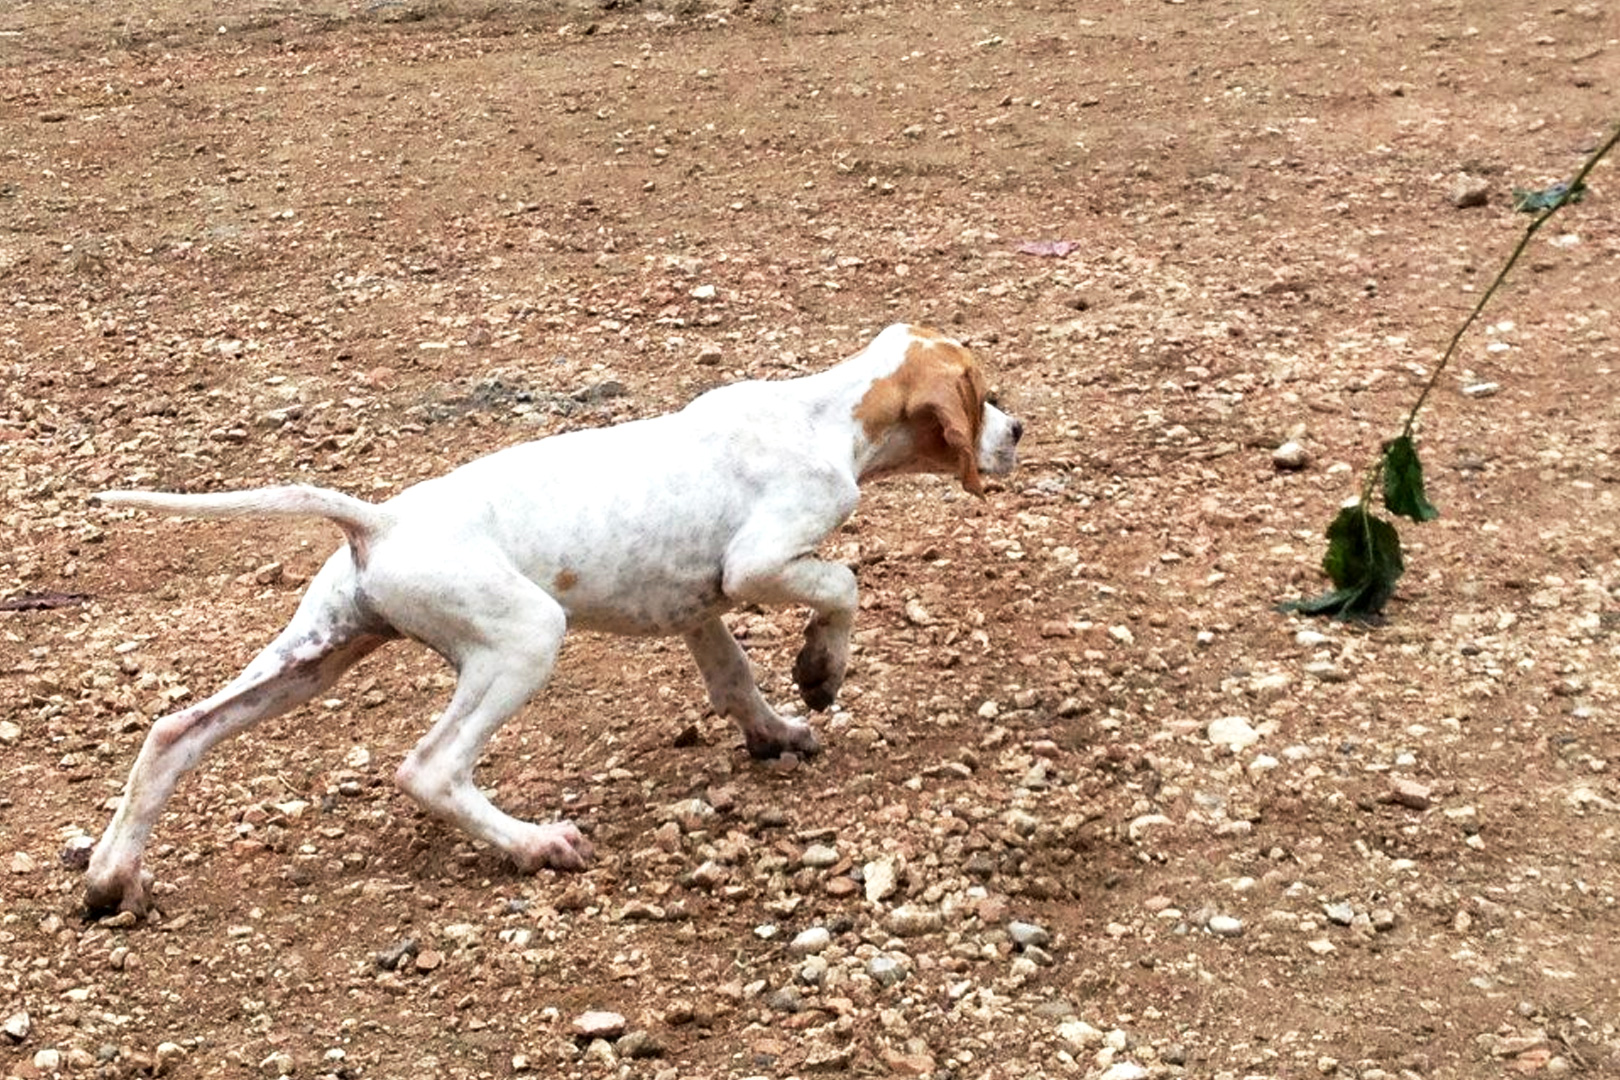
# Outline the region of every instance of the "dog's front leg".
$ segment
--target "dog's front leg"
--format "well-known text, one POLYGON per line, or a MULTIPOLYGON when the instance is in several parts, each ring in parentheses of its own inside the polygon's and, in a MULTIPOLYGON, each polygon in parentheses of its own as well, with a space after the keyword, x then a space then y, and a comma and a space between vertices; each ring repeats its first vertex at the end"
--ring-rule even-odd
POLYGON ((854 573, 845 565, 819 560, 799 550, 785 560, 780 552, 798 548, 764 532, 743 533, 728 552, 724 583, 725 594, 737 602, 770 605, 801 603, 814 610, 805 630, 805 642, 795 660, 793 675, 805 704, 815 710, 826 710, 833 703, 845 677, 858 594, 854 573))
POLYGON ((686 632, 684 638, 703 675, 711 704, 718 715, 731 718, 742 731, 750 754, 757 759, 772 759, 790 751, 806 756, 819 752, 819 742, 808 724, 778 715, 760 694, 745 654, 725 624, 716 615, 686 632))

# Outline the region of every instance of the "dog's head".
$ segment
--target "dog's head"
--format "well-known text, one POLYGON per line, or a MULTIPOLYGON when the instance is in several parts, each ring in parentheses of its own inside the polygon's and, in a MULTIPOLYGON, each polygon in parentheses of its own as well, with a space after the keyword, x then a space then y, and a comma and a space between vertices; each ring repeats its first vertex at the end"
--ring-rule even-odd
POLYGON ((970 351, 960 343, 933 330, 915 326, 891 327, 871 347, 892 346, 896 356, 893 370, 875 380, 853 413, 870 442, 888 444, 872 473, 926 472, 956 474, 966 491, 983 494, 982 475, 1005 475, 1016 466, 1016 445, 1023 432, 1022 422, 1007 415, 990 400, 985 375, 970 351))

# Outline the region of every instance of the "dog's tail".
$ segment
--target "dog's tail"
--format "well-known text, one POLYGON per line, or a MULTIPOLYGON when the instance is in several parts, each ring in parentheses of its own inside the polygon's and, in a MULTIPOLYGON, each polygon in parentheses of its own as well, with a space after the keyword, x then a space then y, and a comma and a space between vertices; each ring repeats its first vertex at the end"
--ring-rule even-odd
POLYGON ((113 506, 128 506, 175 515, 207 518, 249 516, 294 517, 323 517, 337 524, 344 532, 357 563, 363 564, 370 545, 390 523, 392 517, 380 506, 333 490, 307 485, 289 485, 234 492, 187 494, 135 490, 102 492, 92 496, 92 502, 113 506))

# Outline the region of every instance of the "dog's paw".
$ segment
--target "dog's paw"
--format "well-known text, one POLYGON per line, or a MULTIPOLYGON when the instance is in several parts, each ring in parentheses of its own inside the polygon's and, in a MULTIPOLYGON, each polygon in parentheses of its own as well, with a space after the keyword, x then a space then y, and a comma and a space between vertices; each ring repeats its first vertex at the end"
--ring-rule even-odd
POLYGON ((792 670, 792 677, 806 706, 815 711, 824 711, 832 706, 843 681, 846 666, 830 648, 825 634, 818 631, 817 623, 807 629, 805 643, 797 655, 792 670))
POLYGON ((151 912, 153 875, 137 866, 132 872, 123 875, 113 874, 87 879, 84 897, 86 916, 95 919, 127 911, 139 918, 144 918, 151 912))
POLYGON ((511 852, 512 858, 525 873, 547 868, 563 871, 583 871, 594 854, 593 846, 571 821, 561 821, 542 825, 530 825, 531 832, 523 839, 520 849, 511 852))
POLYGON ((774 760, 789 752, 805 758, 815 756, 821 749, 819 740, 810 725, 780 719, 778 724, 767 730, 744 730, 745 742, 750 756, 757 760, 774 760))

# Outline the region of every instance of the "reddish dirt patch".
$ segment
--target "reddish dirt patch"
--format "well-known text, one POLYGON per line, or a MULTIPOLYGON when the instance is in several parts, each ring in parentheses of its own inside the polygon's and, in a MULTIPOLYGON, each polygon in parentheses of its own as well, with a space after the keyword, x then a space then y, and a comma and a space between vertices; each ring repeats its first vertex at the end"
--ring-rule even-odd
MULTIPOLYGON (((1454 6, 1114 2, 1073 6, 372 3, 12 2, 0 15, 0 462, 4 491, 0 597, 84 593, 88 603, 0 612, 0 1015, 6 1075, 595 1076, 790 1076, 818 1070, 994 1078, 1076 1075, 1451 1077, 1620 1073, 1616 938, 1619 589, 1615 165, 1544 234, 1437 395, 1420 435, 1440 522, 1406 529, 1410 570, 1384 627, 1309 625, 1272 612, 1274 601, 1319 588, 1320 531, 1524 226, 1506 193, 1569 176, 1616 119, 1620 20, 1606 4, 1478 12, 1454 6), (153 842, 161 916, 145 927, 82 923, 68 842, 101 829, 151 719, 222 684, 279 627, 336 537, 324 526, 173 522, 93 509, 88 494, 117 485, 201 490, 305 479, 376 499, 502 444, 671 409, 713 384, 817 370, 903 317, 968 339, 1029 431, 1025 467, 979 502, 934 479, 879 485, 827 550, 857 566, 864 596, 855 663, 817 761, 786 772, 749 763, 736 733, 710 715, 680 643, 573 638, 552 688, 494 744, 479 776, 514 813, 578 819, 600 854, 586 875, 524 877, 417 811, 388 781, 451 685, 435 657, 400 645, 369 659, 325 701, 219 748, 182 785, 153 842), (622 1013, 642 1042, 576 1039, 570 1022, 589 1009, 622 1013), (1236 753, 1209 741, 1209 722, 1244 716, 1260 740, 1236 753), (1447 193, 1463 170, 1490 181, 1486 207, 1454 210, 1447 193), (1269 448, 1297 434, 1313 454, 1302 472, 1276 472, 1269 448), (816 963, 787 944, 815 926, 829 931, 816 963), (1017 943, 1010 921, 1037 923, 1050 940, 1017 943)), ((742 612, 735 620, 773 701, 786 702, 799 613, 742 612)))

